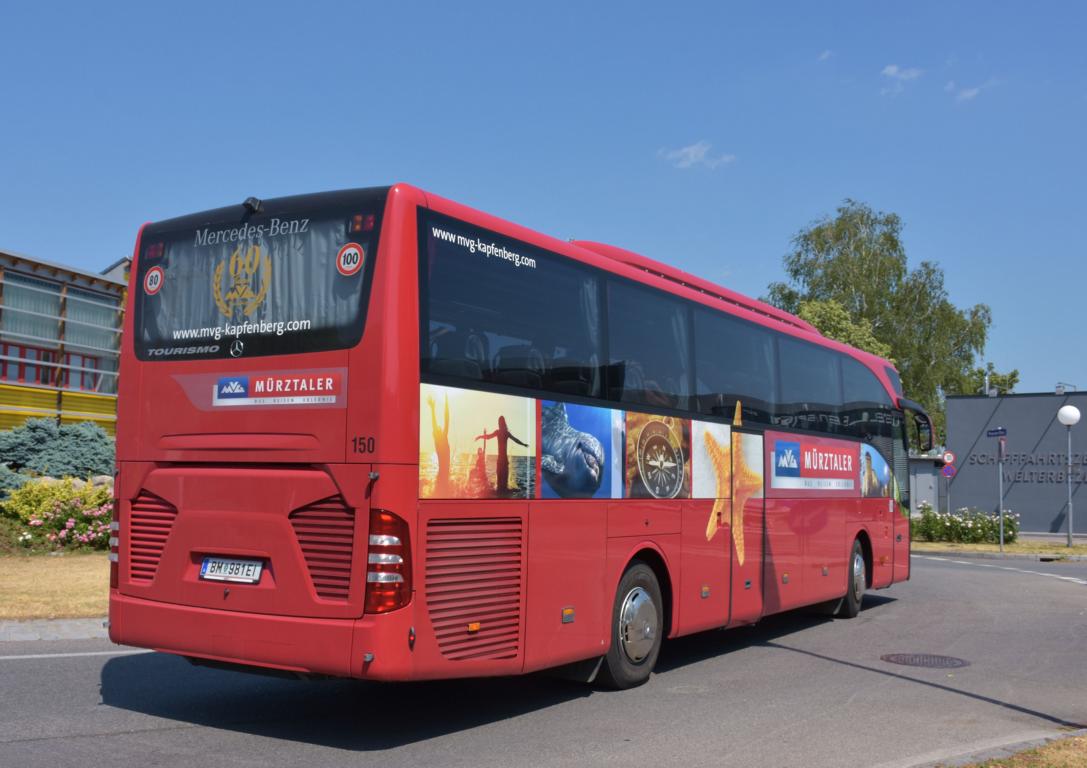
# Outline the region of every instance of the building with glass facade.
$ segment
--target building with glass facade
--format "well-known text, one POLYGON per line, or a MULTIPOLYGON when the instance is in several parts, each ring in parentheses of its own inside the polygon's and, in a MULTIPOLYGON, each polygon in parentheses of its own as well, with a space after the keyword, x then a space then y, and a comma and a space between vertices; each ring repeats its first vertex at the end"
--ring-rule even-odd
POLYGON ((54 418, 64 423, 93 421, 112 434, 115 430, 118 357, 119 353, 128 260, 123 258, 99 275, 0 250, 0 429, 8 429, 34 417, 54 418))

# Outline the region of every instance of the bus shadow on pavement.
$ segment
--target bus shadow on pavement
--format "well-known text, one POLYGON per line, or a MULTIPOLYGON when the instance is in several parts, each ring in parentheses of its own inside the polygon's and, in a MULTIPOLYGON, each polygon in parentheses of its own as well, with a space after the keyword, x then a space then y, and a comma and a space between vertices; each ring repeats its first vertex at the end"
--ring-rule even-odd
MULTIPOLYGON (((538 674, 519 677, 466 679, 412 683, 382 683, 335 679, 306 681, 262 676, 229 670, 193 666, 180 657, 158 653, 113 657, 103 668, 100 680, 102 704, 156 718, 341 749, 361 751, 388 749, 486 725, 600 693, 598 688, 538 674)), ((666 676, 668 671, 716 657, 746 646, 764 643, 832 619, 797 611, 768 618, 756 626, 727 631, 709 631, 666 642, 656 668, 666 676)), ((867 595, 864 604, 866 611, 894 599, 867 595)))
MULTIPOLYGON (((754 625, 724 630, 711 630, 675 639, 665 643, 656 667, 657 673, 662 673, 713 658, 746 647, 764 644, 781 637, 812 627, 834 621, 830 616, 818 613, 809 608, 803 608, 766 617, 754 625)), ((866 613, 882 606, 896 602, 897 598, 869 593, 863 596, 862 612, 856 620, 863 619, 866 613)))
POLYGON ((523 715, 593 694, 590 686, 537 675, 509 678, 464 679, 410 683, 382 683, 341 679, 299 680, 269 677, 228 670, 197 667, 177 656, 155 653, 112 658, 101 671, 101 699, 105 705, 158 718, 341 749, 364 751, 389 749, 523 715))

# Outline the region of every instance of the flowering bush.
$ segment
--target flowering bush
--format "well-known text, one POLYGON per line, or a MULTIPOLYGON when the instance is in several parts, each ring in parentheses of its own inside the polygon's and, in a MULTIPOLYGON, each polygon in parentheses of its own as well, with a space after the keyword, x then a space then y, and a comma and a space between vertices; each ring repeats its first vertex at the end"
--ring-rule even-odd
POLYGON ((20 488, 12 491, 0 507, 7 516, 15 518, 26 529, 18 536, 18 543, 25 547, 106 549, 108 545, 112 506, 111 501, 112 492, 108 485, 94 485, 70 478, 59 480, 43 478, 29 481, 20 488))
MULTIPOLYGON (((940 513, 933 510, 930 504, 923 502, 919 506, 920 518, 911 520, 911 535, 914 540, 925 541, 940 541, 964 543, 1000 543, 1000 516, 996 514, 988 514, 976 509, 962 508, 951 514, 940 513)), ((1004 514, 1004 541, 1009 544, 1017 539, 1019 528, 1019 515, 1006 510, 1004 514)))

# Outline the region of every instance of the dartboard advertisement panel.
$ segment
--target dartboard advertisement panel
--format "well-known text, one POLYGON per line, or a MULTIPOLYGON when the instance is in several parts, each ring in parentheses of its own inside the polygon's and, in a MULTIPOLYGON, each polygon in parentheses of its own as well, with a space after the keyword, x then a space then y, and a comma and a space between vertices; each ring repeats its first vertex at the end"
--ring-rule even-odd
POLYGON ((673 417, 627 412, 626 417, 626 436, 624 496, 628 498, 689 498, 691 492, 690 421, 673 417))

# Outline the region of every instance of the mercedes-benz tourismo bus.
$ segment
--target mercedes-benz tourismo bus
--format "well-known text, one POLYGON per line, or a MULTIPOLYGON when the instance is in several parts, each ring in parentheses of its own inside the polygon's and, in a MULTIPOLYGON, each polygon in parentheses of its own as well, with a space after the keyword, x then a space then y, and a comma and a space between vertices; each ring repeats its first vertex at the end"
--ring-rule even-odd
POLYGON ((858 613, 863 592, 909 578, 906 413, 929 426, 920 406, 904 398, 897 373, 887 361, 825 338, 799 318, 634 253, 594 242, 563 242, 401 183, 385 187, 257 200, 145 225, 137 238, 119 376, 118 465, 109 630, 116 642, 178 654, 198 662, 382 680, 516 674, 558 666, 621 688, 647 680, 664 639, 711 628, 752 624, 768 614, 820 603, 848 618, 858 613))

